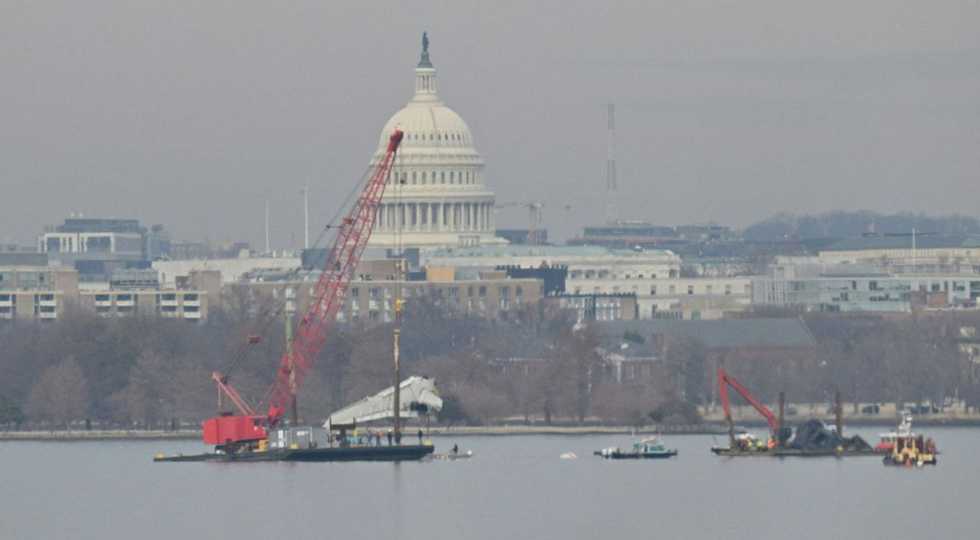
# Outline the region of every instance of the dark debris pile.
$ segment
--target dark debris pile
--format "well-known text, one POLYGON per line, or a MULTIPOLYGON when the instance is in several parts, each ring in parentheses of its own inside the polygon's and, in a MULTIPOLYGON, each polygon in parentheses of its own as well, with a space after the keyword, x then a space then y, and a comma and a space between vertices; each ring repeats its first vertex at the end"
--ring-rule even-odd
POLYGON ((820 451, 835 450, 840 448, 846 451, 864 451, 871 450, 871 446, 860 436, 842 437, 835 431, 828 428, 821 420, 811 419, 801 424, 797 427, 795 435, 789 443, 790 448, 807 451, 820 451))

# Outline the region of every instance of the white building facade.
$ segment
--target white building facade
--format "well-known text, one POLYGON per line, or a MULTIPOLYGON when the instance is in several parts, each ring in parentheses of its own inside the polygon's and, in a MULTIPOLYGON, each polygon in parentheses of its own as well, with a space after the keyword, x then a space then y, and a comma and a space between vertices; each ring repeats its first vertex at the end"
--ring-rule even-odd
POLYGON ((753 279, 753 305, 796 307, 808 310, 834 312, 907 312, 917 308, 976 308, 980 295, 980 274, 897 273, 886 271, 865 261, 828 262, 822 257, 778 257, 767 275, 753 279))
POLYGON ((565 266, 568 271, 565 286, 566 293, 574 295, 599 294, 636 294, 638 315, 640 319, 661 318, 681 319, 700 318, 720 318, 725 312, 745 310, 752 303, 751 279, 746 277, 714 278, 680 278, 681 257, 668 250, 619 250, 596 246, 512 246, 446 249, 426 253, 422 259, 424 265, 487 269, 510 266, 533 268, 544 266, 565 266))

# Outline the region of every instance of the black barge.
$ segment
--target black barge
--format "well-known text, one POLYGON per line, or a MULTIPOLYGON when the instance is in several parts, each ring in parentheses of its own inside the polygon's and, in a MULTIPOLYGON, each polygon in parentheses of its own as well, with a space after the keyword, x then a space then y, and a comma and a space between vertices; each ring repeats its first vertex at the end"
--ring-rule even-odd
POLYGON ((867 449, 844 449, 840 450, 834 449, 807 450, 790 448, 777 448, 757 450, 752 450, 734 449, 726 447, 712 447, 711 452, 716 455, 730 457, 841 457, 868 456, 874 456, 878 455, 873 450, 867 449))
POLYGON ((188 455, 179 455, 168 456, 159 454, 153 457, 153 462, 266 462, 273 461, 296 462, 339 462, 362 461, 417 461, 433 453, 434 447, 430 445, 395 445, 393 446, 343 446, 320 448, 295 448, 259 450, 246 450, 232 453, 216 452, 188 455))

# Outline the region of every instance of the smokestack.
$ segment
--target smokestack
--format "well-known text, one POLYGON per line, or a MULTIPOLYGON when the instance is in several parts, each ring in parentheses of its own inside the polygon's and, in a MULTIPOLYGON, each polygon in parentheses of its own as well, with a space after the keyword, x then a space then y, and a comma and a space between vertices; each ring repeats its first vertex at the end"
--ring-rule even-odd
POLYGON ((270 215, 269 204, 267 200, 265 203, 265 251, 267 254, 271 252, 270 221, 270 215))
POLYGON ((607 153, 606 176, 606 219, 607 223, 613 223, 618 219, 616 206, 617 188, 617 176, 615 156, 615 105, 611 103, 607 105, 608 123, 608 140, 607 153))

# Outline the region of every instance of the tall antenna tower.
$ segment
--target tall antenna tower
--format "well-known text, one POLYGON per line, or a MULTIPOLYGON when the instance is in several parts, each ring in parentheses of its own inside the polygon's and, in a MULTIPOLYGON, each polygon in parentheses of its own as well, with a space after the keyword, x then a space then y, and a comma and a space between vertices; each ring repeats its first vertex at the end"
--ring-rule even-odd
POLYGON ((270 215, 269 204, 268 199, 265 203, 265 251, 267 254, 271 252, 271 246, 270 223, 270 215))
POLYGON ((303 245, 304 249, 309 249, 309 189, 308 185, 305 185, 302 191, 303 196, 304 216, 304 243, 303 245))
POLYGON ((611 103, 607 105, 608 119, 608 141, 607 152, 606 177, 606 205, 605 214, 606 222, 610 224, 614 223, 618 219, 616 206, 617 190, 617 176, 615 156, 615 105, 611 103))

